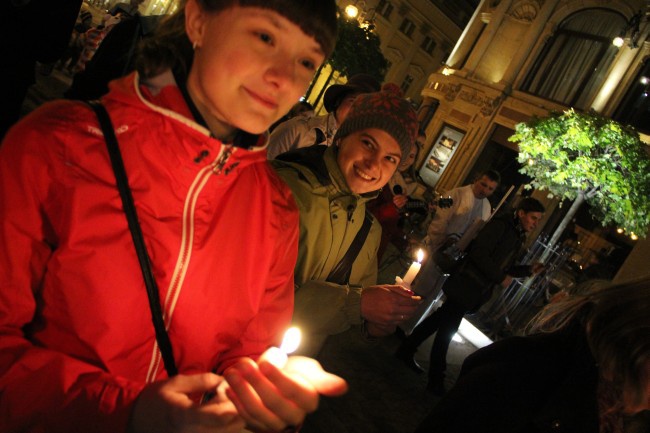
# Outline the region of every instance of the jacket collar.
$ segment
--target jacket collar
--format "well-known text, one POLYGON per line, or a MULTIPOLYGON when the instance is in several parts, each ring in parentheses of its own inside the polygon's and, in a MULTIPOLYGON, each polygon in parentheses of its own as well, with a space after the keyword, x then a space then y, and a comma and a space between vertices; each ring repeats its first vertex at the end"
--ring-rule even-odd
MULTIPOLYGON (((178 121, 203 135, 211 137, 211 132, 208 128, 196 121, 189 106, 178 86, 171 70, 167 70, 156 76, 143 81, 137 72, 112 82, 110 86, 113 91, 109 94, 123 102, 138 103, 143 104, 152 110, 178 121)), ((268 132, 258 135, 250 134, 243 131, 234 138, 233 145, 253 151, 263 151, 268 145, 268 132)))

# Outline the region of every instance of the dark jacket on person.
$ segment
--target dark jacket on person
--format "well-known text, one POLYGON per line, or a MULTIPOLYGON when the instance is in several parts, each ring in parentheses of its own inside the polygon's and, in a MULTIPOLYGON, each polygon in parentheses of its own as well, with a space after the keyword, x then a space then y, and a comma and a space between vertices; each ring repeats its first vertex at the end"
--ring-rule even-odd
POLYGON ((576 323, 566 328, 553 333, 504 339, 477 351, 465 360, 458 380, 455 385, 432 410, 417 429, 415 433, 482 433, 559 433, 598 433, 598 416, 597 397, 598 377, 597 366, 591 354, 582 326, 576 323))
POLYGON ((452 275, 442 288, 447 296, 463 306, 469 311, 476 309, 490 298, 493 286, 503 280, 507 274, 517 278, 531 275, 531 269, 529 265, 514 265, 515 261, 520 254, 525 240, 526 234, 520 226, 518 218, 507 212, 490 220, 480 232, 469 247, 467 255, 458 271, 452 275))

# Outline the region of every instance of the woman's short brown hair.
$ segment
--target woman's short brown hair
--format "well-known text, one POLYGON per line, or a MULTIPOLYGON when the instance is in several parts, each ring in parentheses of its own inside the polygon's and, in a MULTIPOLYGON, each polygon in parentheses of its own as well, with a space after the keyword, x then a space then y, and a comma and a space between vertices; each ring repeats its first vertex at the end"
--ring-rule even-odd
MULTIPOLYGON (((256 7, 274 10, 300 27, 305 34, 314 37, 327 57, 331 54, 336 43, 337 23, 337 8, 334 0, 196 0, 201 7, 210 12, 218 12, 233 6, 256 7)), ((146 77, 154 76, 171 67, 180 67, 186 74, 191 66, 193 55, 191 44, 185 32, 185 16, 184 9, 186 1, 181 1, 176 13, 162 21, 154 36, 141 44, 136 67, 141 76, 146 77)))

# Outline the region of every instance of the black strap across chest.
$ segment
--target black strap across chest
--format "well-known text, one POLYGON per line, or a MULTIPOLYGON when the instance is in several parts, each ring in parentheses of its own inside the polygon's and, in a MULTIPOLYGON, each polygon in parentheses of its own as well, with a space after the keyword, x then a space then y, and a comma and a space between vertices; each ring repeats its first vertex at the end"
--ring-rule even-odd
MULTIPOLYGON (((324 186, 332 184, 324 159, 324 154, 327 148, 325 145, 314 145, 307 147, 298 149, 284 153, 278 156, 277 159, 298 164, 308 169, 317 179, 324 186)), ((371 213, 366 209, 363 223, 352 242, 348 250, 339 262, 330 272, 325 281, 343 285, 348 284, 350 278, 352 266, 368 236, 373 220, 371 213)))
POLYGON ((161 353, 165 368, 169 377, 175 376, 178 372, 174 359, 171 342, 164 323, 162 309, 160 304, 159 291, 151 267, 151 262, 146 247, 138 219, 126 172, 110 117, 104 106, 98 101, 87 102, 96 113, 107 147, 124 210, 146 286, 156 338, 161 353))

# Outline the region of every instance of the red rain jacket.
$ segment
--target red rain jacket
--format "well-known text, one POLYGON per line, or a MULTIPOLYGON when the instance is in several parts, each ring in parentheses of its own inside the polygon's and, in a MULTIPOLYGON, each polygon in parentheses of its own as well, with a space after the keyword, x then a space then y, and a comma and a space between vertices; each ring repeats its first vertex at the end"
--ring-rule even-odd
MULTIPOLYGON (((144 384, 167 377, 155 340, 146 290, 105 146, 94 112, 81 102, 62 101, 50 103, 33 112, 10 131, 0 149, 0 431, 57 432, 124 432, 130 408, 144 384)), ((103 99, 113 121, 158 286, 177 366, 183 375, 224 369, 243 356, 255 357, 278 341, 291 319, 293 303, 293 269, 296 261, 298 237, 298 212, 290 191, 267 164, 264 136, 251 151, 224 145, 193 120, 175 84, 153 92, 138 84, 134 74, 113 83, 111 92, 103 99)))

